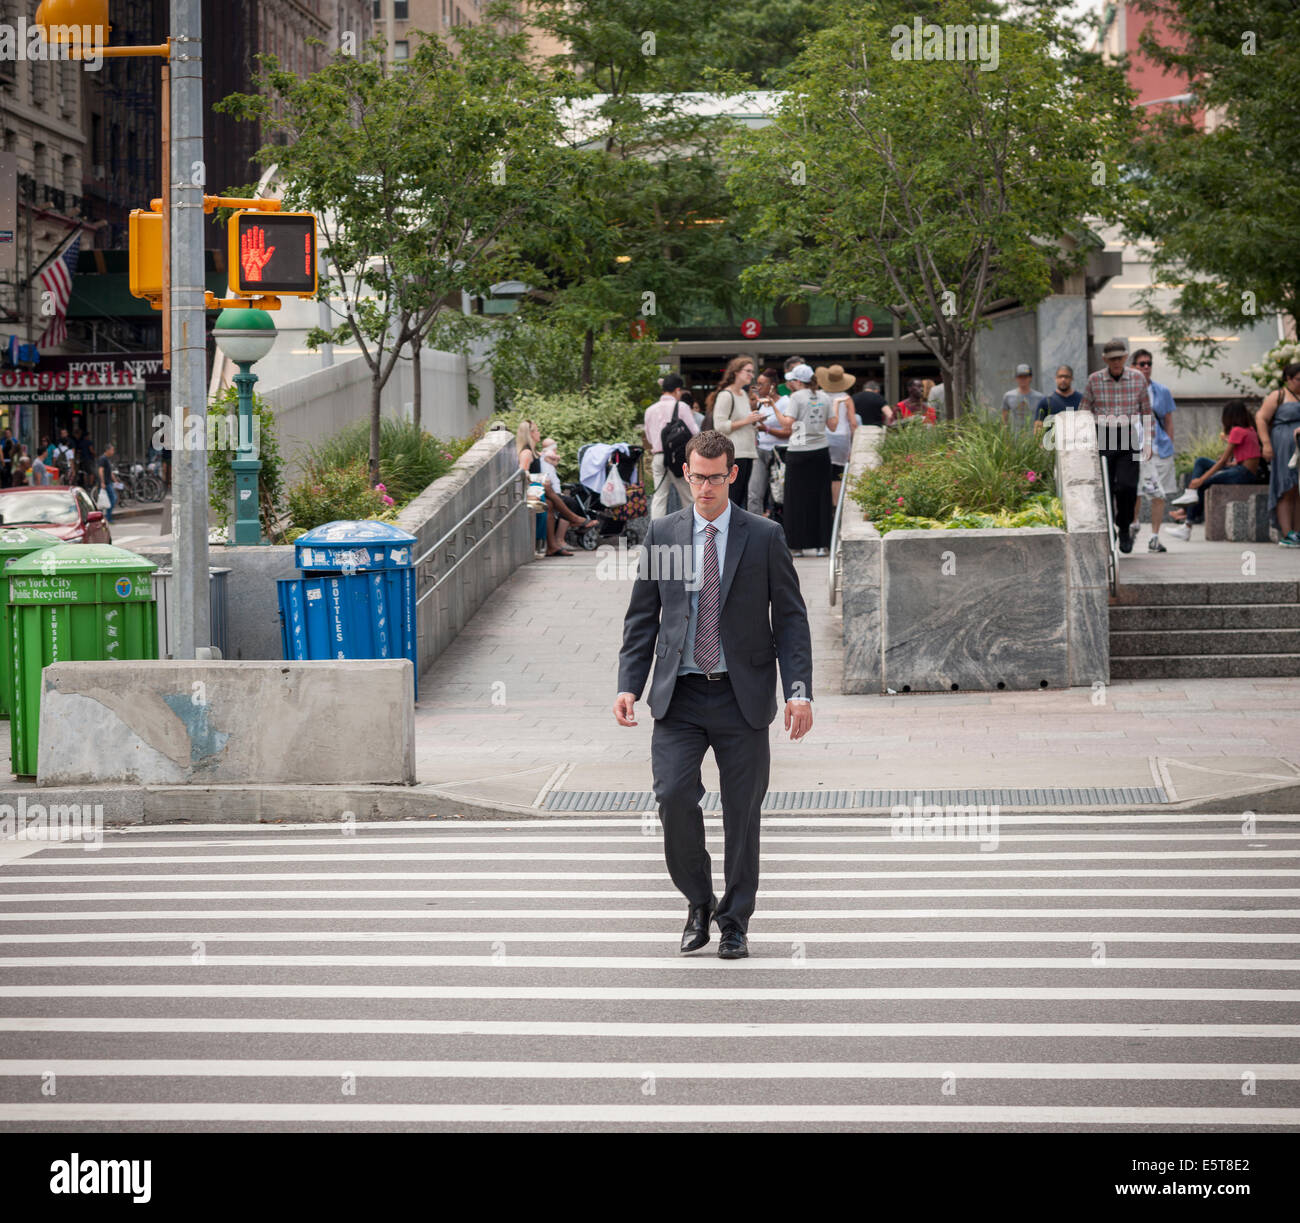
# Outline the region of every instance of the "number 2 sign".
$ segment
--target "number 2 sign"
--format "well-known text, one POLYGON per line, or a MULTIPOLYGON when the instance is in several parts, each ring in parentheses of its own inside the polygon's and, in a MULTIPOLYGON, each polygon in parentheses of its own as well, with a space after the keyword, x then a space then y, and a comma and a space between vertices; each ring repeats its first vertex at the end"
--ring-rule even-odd
POLYGON ((741 326, 741 332, 743 337, 747 339, 756 339, 762 334, 762 325, 760 321, 751 317, 743 320, 741 326))

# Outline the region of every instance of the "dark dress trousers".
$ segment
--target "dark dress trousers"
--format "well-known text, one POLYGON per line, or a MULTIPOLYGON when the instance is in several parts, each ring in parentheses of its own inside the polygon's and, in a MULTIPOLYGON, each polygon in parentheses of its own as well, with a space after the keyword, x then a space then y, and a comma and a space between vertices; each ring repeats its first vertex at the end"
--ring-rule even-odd
POLYGON ((666 861, 672 881, 692 905, 707 904, 713 894, 711 861, 707 852, 700 799, 705 795, 700 768, 706 749, 712 747, 719 772, 725 843, 725 890, 716 913, 718 926, 746 931, 755 903, 758 882, 760 810, 770 774, 769 728, 777 713, 777 661, 786 698, 811 696, 812 651, 807 612, 781 525, 732 505, 719 593, 719 628, 725 677, 713 680, 691 673, 677 675, 688 633, 694 566, 694 506, 651 522, 626 615, 617 689, 641 697, 653 658, 655 665, 648 699, 654 723, 651 748, 654 790, 663 827, 666 861))

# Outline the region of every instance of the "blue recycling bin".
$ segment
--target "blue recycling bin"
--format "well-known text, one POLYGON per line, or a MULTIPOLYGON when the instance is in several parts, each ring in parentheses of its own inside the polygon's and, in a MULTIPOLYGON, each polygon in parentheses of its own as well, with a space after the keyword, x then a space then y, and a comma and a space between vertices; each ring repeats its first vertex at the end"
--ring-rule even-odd
POLYGON ((284 658, 296 660, 409 658, 413 664, 414 694, 418 701, 418 664, 415 619, 415 536, 388 523, 373 521, 336 521, 314 528, 295 541, 295 560, 302 577, 277 580, 284 658))

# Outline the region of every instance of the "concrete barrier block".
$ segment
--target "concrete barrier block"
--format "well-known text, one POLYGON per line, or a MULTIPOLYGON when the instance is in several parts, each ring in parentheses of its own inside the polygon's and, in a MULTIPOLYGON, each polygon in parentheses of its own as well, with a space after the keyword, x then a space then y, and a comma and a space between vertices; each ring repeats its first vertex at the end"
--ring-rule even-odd
POLYGON ((854 522, 843 528, 841 539, 842 578, 841 597, 843 616, 842 636, 844 653, 841 689, 843 693, 877 693, 882 690, 881 659, 881 629, 882 617, 881 594, 881 538, 873 526, 859 522, 854 522))
POLYGON ((1205 540, 1210 541, 1223 541, 1231 539, 1226 530, 1226 519, 1229 507, 1243 501, 1249 506, 1247 519, 1243 520, 1240 530, 1254 532, 1249 539, 1239 539, 1235 542, 1246 542, 1268 539, 1268 486, 1264 484, 1211 484, 1206 488, 1205 503, 1205 540))
POLYGON ((990 690, 1069 686, 1070 674, 1068 655, 1066 534, 1056 528, 894 531, 883 538, 883 681, 895 691, 990 690))
POLYGON ((245 661, 200 662, 153 660, 129 662, 60 662, 44 669, 39 737, 38 786, 125 784, 413 784, 415 780, 411 662, 403 660, 281 662, 245 661))

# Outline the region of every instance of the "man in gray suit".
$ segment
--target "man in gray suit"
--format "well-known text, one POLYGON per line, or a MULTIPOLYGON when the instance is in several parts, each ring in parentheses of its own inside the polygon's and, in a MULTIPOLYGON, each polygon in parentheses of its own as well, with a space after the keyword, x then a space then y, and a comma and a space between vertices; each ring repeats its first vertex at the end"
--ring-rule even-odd
POLYGON ((634 707, 655 659, 649 702, 654 722, 651 745, 653 775, 669 874, 690 905, 680 951, 691 952, 710 942, 709 923, 715 919, 721 932, 719 957, 732 960, 747 957, 747 926, 755 905, 758 881, 760 808, 769 783, 769 727, 777 713, 777 659, 786 698, 784 725, 794 740, 811 730, 811 637, 795 568, 780 525, 730 503, 728 486, 739 476, 731 440, 715 430, 706 430, 689 440, 685 474, 695 505, 651 522, 625 619, 614 714, 620 725, 635 726, 634 707), (711 745, 719 771, 725 842, 725 891, 720 903, 714 893, 700 801, 704 793, 700 764, 711 745))

